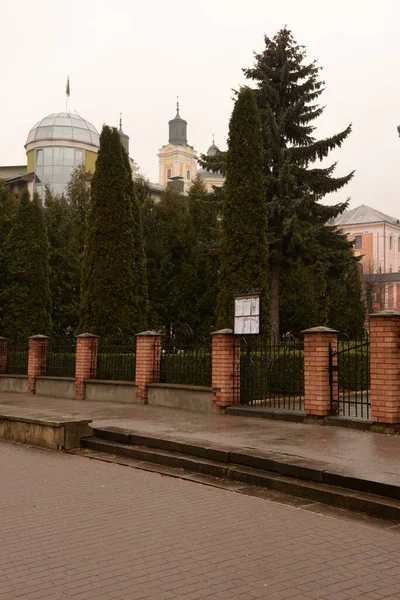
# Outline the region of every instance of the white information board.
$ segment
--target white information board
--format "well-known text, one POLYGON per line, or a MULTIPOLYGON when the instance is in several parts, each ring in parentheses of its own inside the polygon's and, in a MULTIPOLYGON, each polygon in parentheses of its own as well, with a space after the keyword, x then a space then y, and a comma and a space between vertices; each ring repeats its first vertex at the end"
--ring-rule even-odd
POLYGON ((246 335, 251 334, 255 335, 260 333, 260 294, 249 294, 247 295, 236 296, 234 299, 234 334, 239 335, 246 335))

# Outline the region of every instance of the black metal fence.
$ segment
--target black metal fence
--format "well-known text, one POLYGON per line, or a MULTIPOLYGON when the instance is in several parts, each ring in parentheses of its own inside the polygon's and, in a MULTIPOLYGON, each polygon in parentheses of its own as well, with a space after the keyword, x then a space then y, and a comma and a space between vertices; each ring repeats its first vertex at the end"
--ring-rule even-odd
POLYGON ((212 371, 211 340, 207 339, 199 341, 195 341, 190 339, 178 340, 169 338, 162 340, 160 367, 160 382, 165 383, 204 386, 211 387, 212 371))
POLYGON ((235 389, 235 402, 239 404, 276 409, 295 411, 304 411, 304 344, 294 339, 287 338, 282 341, 265 340, 257 336, 253 338, 247 337, 237 338, 236 343, 240 348, 240 368, 236 367, 237 375, 235 389))
POLYGON ((370 382, 370 344, 367 330, 361 338, 350 340, 346 334, 339 334, 337 350, 333 351, 331 346, 329 352, 330 385, 331 393, 331 410, 332 414, 364 419, 369 419, 370 413, 370 400, 369 396, 370 382))
POLYGON ((28 342, 12 343, 9 342, 8 347, 8 351, 6 367, 6 374, 15 375, 13 374, 26 375, 28 371, 28 359, 29 349, 28 342))
MULTIPOLYGON (((47 351, 47 357, 43 356, 47 364, 47 375, 57 377, 75 377, 76 349, 75 340, 49 340, 47 351)), ((46 372, 45 368, 42 372, 46 372)))
POLYGON ((97 379, 110 380, 135 381, 136 355, 136 338, 122 342, 107 343, 107 341, 101 341, 98 349, 97 366, 97 379))

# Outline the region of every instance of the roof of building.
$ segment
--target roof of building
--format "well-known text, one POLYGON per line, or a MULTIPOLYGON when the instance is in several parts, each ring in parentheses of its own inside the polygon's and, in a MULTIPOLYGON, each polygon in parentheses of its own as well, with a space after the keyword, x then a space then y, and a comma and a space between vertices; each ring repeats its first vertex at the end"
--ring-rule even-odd
POLYGON ((99 134, 95 127, 88 121, 83 118, 77 113, 69 113, 62 112, 60 113, 54 113, 38 121, 33 128, 29 132, 26 144, 36 141, 43 140, 65 140, 85 143, 99 147, 99 134))
POLYGON ((385 222, 396 225, 400 225, 399 219, 390 216, 368 206, 363 204, 358 207, 344 212, 332 221, 333 225, 340 227, 344 225, 360 225, 385 222))

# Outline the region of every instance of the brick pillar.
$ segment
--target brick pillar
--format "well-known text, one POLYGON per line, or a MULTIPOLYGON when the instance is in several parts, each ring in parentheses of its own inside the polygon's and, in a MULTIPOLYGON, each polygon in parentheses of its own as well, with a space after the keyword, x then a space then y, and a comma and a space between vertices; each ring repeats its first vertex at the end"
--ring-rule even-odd
POLYGON ((380 312, 370 315, 370 389, 371 417, 374 422, 393 425, 400 423, 400 313, 392 310, 385 310, 380 312))
POLYGON ((84 333, 76 336, 76 355, 75 378, 75 391, 76 399, 84 400, 85 396, 85 380, 90 379, 95 379, 97 375, 97 360, 99 337, 90 333, 84 333))
POLYGON ((34 395, 36 392, 36 377, 46 375, 47 373, 47 359, 48 337, 43 335, 34 335, 29 338, 28 372, 28 391, 34 395))
POLYGON ((240 346, 238 342, 235 338, 231 329, 223 329, 212 333, 212 377, 213 399, 214 406, 218 409, 240 403, 240 346))
POLYGON ((147 386, 150 383, 156 383, 159 381, 160 373, 161 349, 161 335, 155 332, 150 331, 146 331, 136 335, 136 369, 135 373, 136 393, 136 399, 138 403, 147 404, 147 399, 148 395, 147 386))
POLYGON ((5 374, 6 372, 7 363, 8 355, 8 339, 3 337, 0 337, 0 374, 5 374))
POLYGON ((337 352, 337 331, 323 326, 308 329, 303 331, 304 337, 304 373, 305 395, 304 405, 306 414, 311 416, 322 417, 329 415, 331 411, 331 396, 329 366, 329 343, 333 352, 337 352))

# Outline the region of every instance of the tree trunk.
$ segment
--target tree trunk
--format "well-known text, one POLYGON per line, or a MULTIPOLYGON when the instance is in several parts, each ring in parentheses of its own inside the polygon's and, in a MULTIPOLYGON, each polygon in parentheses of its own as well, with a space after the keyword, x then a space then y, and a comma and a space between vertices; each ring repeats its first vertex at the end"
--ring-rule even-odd
POLYGON ((278 260, 272 262, 271 267, 271 298, 270 311, 271 333, 271 340, 274 341, 274 339, 279 342, 279 290, 280 284, 281 264, 282 263, 278 260))

